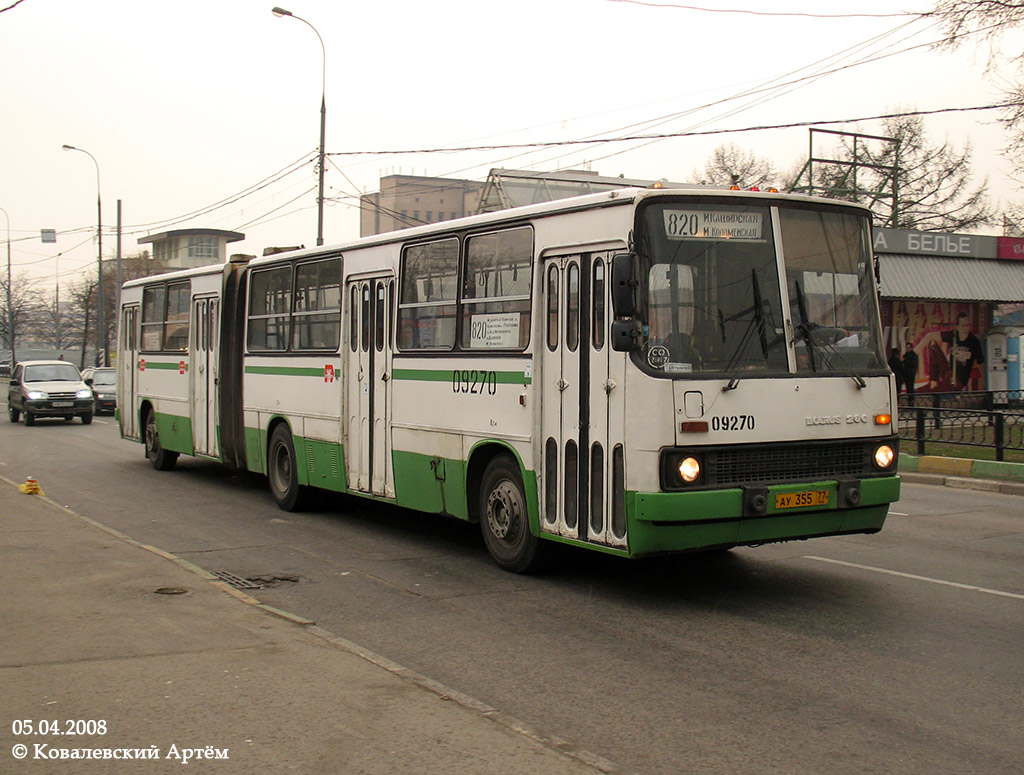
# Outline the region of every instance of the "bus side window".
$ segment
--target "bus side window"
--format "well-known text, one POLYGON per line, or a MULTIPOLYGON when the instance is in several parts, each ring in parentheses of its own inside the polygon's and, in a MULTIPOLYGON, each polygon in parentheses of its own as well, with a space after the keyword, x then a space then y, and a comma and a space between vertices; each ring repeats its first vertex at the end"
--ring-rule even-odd
POLYGON ((369 284, 364 284, 361 290, 361 311, 360 315, 361 335, 361 349, 364 353, 369 351, 370 317, 370 289, 369 284))
POLYGON ((359 303, 358 286, 354 285, 351 287, 350 309, 349 339, 351 352, 357 352, 358 348, 358 339, 359 331, 358 327, 359 319, 359 303))
POLYGON ((605 340, 605 332, 606 322, 605 317, 606 303, 605 266, 603 260, 599 258, 594 261, 591 292, 592 304, 592 340, 594 349, 600 351, 603 347, 605 340))
POLYGON ((566 339, 566 344, 569 351, 575 352, 579 344, 580 333, 579 329, 580 315, 579 303, 580 299, 580 273, 579 264, 574 261, 569 264, 567 279, 566 339))
POLYGON ((458 238, 445 238, 431 242, 408 246, 403 250, 398 293, 397 326, 397 347, 405 351, 428 350, 452 350, 455 344, 459 253, 460 244, 458 238))
POLYGON ((554 263, 548 268, 547 299, 547 348, 552 352, 556 351, 559 343, 559 284, 558 267, 554 263))

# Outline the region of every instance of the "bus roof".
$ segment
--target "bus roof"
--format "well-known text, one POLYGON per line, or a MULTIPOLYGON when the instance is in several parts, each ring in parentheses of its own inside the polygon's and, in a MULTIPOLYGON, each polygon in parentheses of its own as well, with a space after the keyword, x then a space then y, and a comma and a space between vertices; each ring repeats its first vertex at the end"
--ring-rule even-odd
MULTIPOLYGON (((858 204, 832 199, 780 192, 758 192, 702 187, 691 189, 647 188, 627 188, 561 199, 450 220, 359 238, 346 242, 311 248, 304 248, 251 259, 249 266, 259 266, 297 258, 328 255, 355 249, 408 241, 434 234, 531 218, 546 217, 568 212, 634 204, 646 199, 669 197, 684 197, 691 198, 711 196, 728 199, 801 202, 848 208, 870 214, 870 209, 858 204)), ((127 281, 122 286, 126 288, 135 287, 156 281, 171 281, 222 272, 231 262, 169 272, 127 281)))
POLYGON ((125 281, 122 285, 123 289, 140 286, 156 281, 164 282, 201 276, 222 273, 226 267, 232 265, 232 262, 221 262, 200 267, 171 271, 125 281))
POLYGON ((780 192, 757 192, 708 187, 690 189, 646 188, 625 188, 561 199, 413 227, 355 239, 348 242, 284 252, 252 259, 250 266, 258 266, 296 258, 318 256, 391 243, 408 241, 438 233, 524 219, 550 216, 568 212, 606 207, 636 204, 645 199, 682 196, 690 198, 711 196, 732 199, 802 202, 849 208, 870 215, 870 209, 858 204, 832 199, 780 192))

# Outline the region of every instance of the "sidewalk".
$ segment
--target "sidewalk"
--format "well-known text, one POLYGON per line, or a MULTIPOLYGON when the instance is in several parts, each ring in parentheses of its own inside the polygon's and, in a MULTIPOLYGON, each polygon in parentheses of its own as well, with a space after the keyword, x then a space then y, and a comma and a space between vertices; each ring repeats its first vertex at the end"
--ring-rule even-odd
POLYGON ((302 621, 263 607, 191 565, 67 511, 39 495, 24 495, 13 482, 0 479, 0 562, 3 584, 0 611, 0 772, 9 773, 110 773, 157 772, 361 774, 584 775, 613 770, 609 762, 558 740, 545 739, 509 717, 302 621))

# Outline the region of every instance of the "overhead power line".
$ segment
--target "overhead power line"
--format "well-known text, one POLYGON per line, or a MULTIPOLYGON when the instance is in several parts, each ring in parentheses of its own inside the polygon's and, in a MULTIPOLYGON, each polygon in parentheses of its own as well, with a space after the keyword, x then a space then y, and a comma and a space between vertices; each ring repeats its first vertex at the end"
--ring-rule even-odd
POLYGON ((610 2, 664 9, 668 8, 710 13, 739 14, 767 17, 793 17, 823 19, 878 18, 913 17, 920 17, 925 14, 910 12, 900 12, 881 14, 855 13, 851 14, 824 14, 797 12, 782 12, 760 11, 745 9, 726 9, 699 7, 672 3, 663 3, 645 2, 641 0, 605 0, 610 2))
POLYGON ((331 157, 340 156, 420 154, 430 154, 505 150, 521 148, 539 148, 624 142, 646 140, 717 135, 851 123, 903 117, 1004 109, 1010 107, 1024 106, 1024 102, 1005 102, 990 105, 911 111, 838 119, 802 121, 780 124, 760 125, 741 128, 631 135, 612 138, 568 140, 436 148, 347 151, 327 153, 331 157))

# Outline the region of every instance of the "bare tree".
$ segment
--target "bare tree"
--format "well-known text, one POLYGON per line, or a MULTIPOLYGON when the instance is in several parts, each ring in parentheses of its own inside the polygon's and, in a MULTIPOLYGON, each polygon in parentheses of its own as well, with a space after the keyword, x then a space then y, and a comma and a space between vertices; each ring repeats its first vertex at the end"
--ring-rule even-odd
POLYGON ((742 188, 759 187, 778 183, 778 173, 771 162, 731 143, 719 145, 706 163, 703 171, 694 170, 694 177, 704 184, 722 186, 738 185, 742 188))
MULTIPOLYGON (((841 165, 821 165, 815 169, 815 186, 842 190, 837 196, 872 206, 877 224, 930 231, 949 231, 968 230, 995 222, 996 216, 986 194, 987 180, 972 186, 971 145, 958 150, 947 140, 938 145, 930 145, 926 138, 923 121, 920 116, 902 116, 885 120, 884 135, 897 141, 859 146, 857 150, 858 176, 857 186, 851 190, 848 178, 849 168, 841 165), (891 198, 893 169, 896 175, 896 201, 891 198)), ((854 148, 845 139, 834 153, 834 158, 848 162, 854 160, 854 148)))
POLYGON ((6 276, 0 277, 0 307, 2 314, 0 321, 0 339, 4 344, 4 351, 16 353, 17 343, 31 331, 37 318, 39 303, 39 296, 36 288, 37 282, 24 273, 12 278, 10 290, 10 308, 7 304, 8 292, 6 276))
MULTIPOLYGON (((69 286, 70 309, 74 322, 71 335, 75 342, 81 344, 81 366, 85 367, 86 353, 90 346, 96 342, 97 294, 97 279, 87 275, 69 286)), ((104 326, 106 330, 106 340, 111 347, 115 347, 118 322, 116 272, 116 266, 113 260, 105 259, 103 263, 104 326)), ((121 264, 121 282, 164 272, 165 268, 162 262, 152 258, 148 250, 122 257, 121 264)))
POLYGON ((1004 152, 1019 177, 1018 182, 1024 185, 1024 50, 1016 48, 1005 54, 1002 47, 1004 35, 1012 29, 1024 27, 1024 2, 1018 0, 936 0, 933 10, 924 15, 940 20, 945 37, 940 46, 952 49, 969 42, 976 42, 988 47, 988 68, 993 71, 1005 63, 1015 70, 1015 75, 1001 74, 1011 80, 1011 85, 1004 91, 1005 105, 1000 120, 1007 133, 1008 142, 1004 152))
POLYGON ((59 351, 68 348, 73 343, 72 329, 73 325, 72 316, 67 299, 60 301, 58 294, 48 297, 44 297, 39 300, 38 309, 37 331, 40 342, 59 351))
POLYGON ((95 278, 86 275, 69 284, 66 292, 75 315, 74 319, 76 324, 70 333, 75 343, 81 345, 79 368, 85 368, 87 352, 90 342, 95 342, 95 334, 91 329, 95 328, 96 292, 97 284, 95 278))

